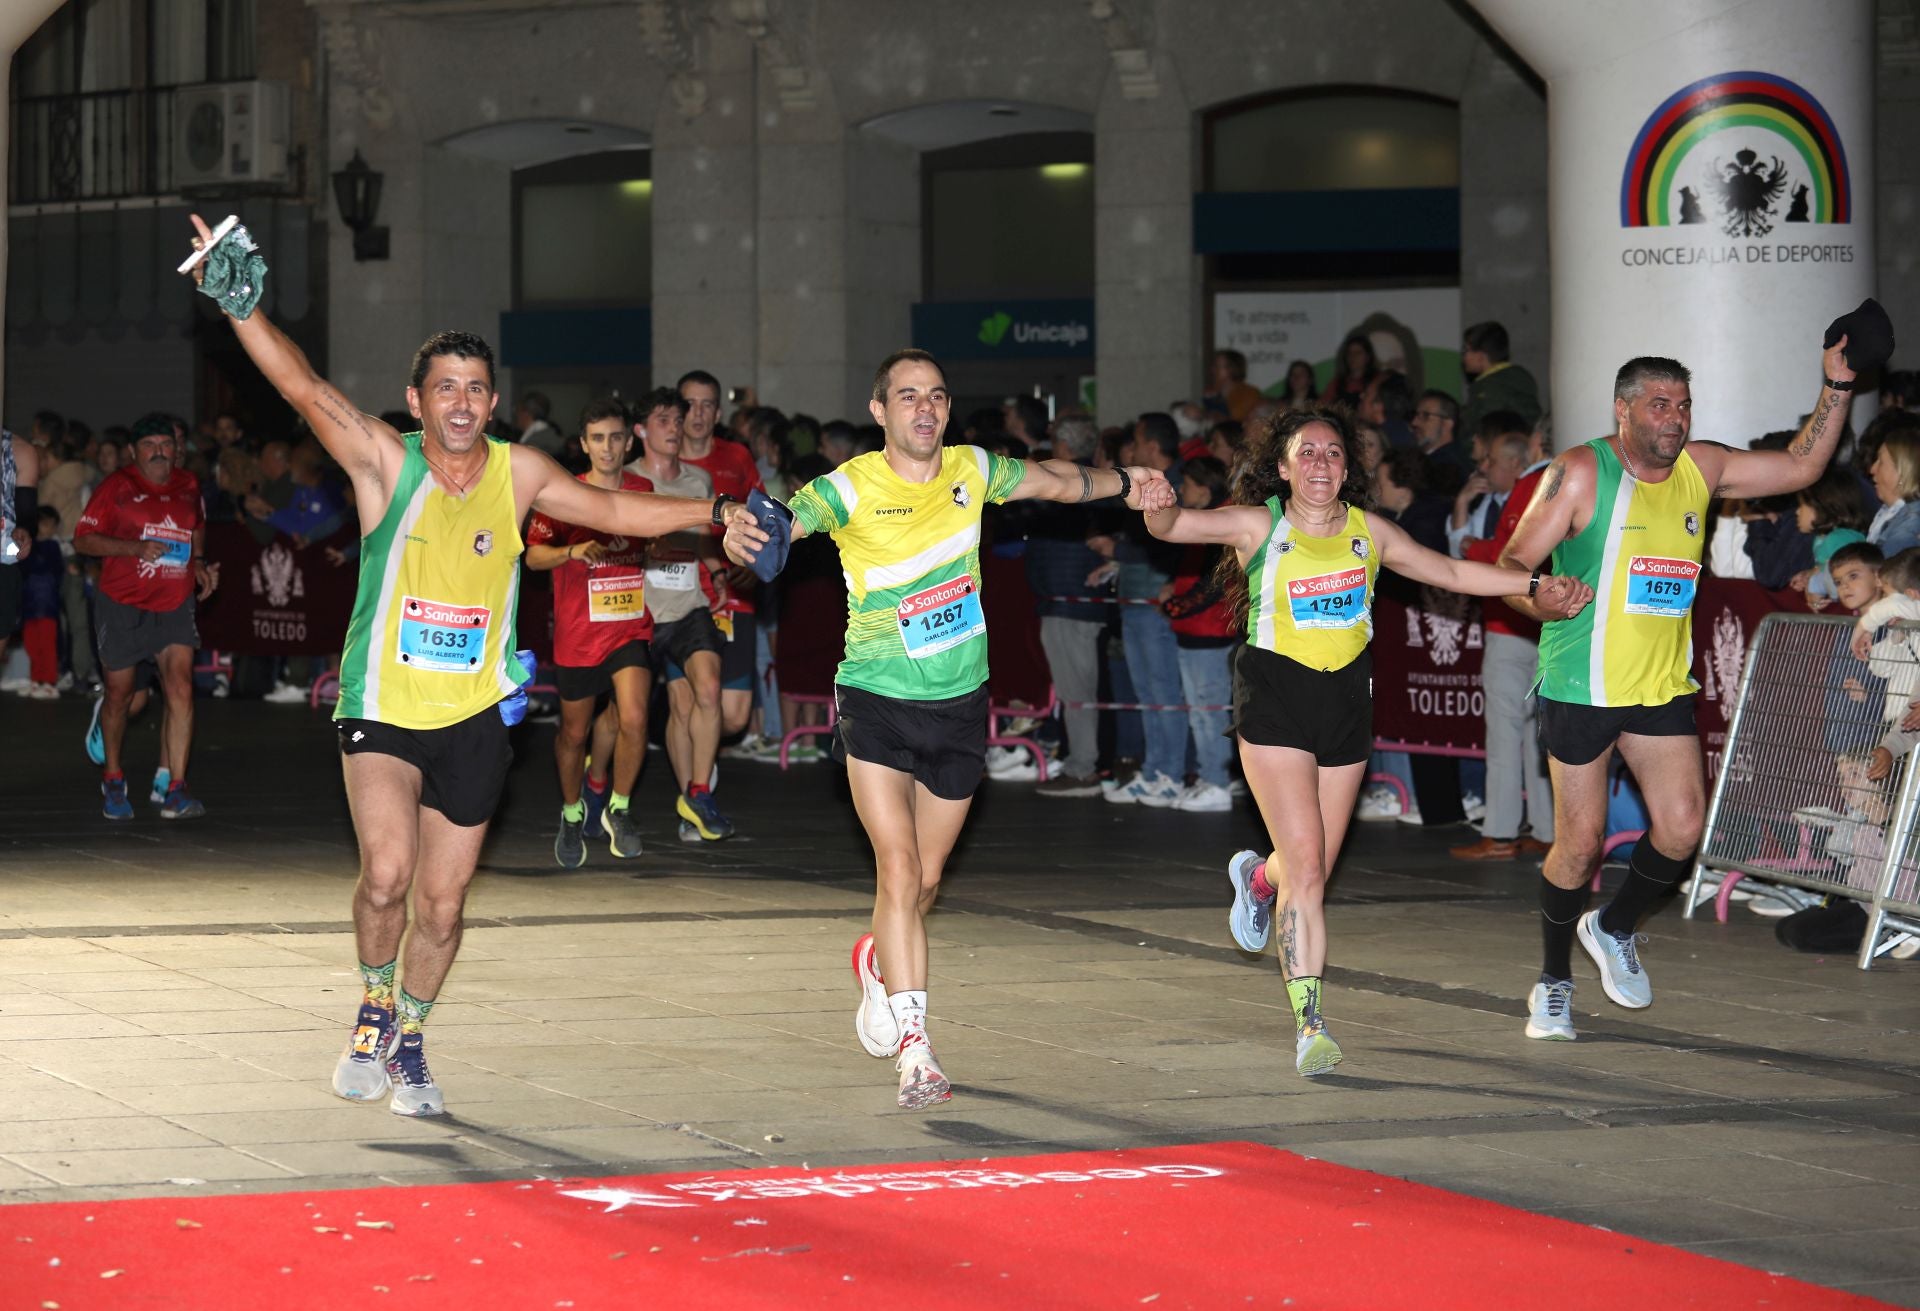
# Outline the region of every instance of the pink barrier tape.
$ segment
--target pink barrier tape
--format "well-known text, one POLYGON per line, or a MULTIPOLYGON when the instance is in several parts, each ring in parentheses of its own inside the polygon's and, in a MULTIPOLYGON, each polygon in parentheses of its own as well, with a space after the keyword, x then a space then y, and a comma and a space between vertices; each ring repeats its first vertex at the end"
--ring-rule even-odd
POLYGON ((1113 596, 1048 596, 1034 598, 1038 601, 1053 603, 1159 605, 1155 598, 1120 598, 1113 596))
POLYGON ((1376 739, 1373 744, 1374 750, 1415 755, 1427 755, 1476 759, 1486 759, 1485 748, 1459 747, 1413 743, 1376 739))
POLYGON ((1128 710, 1160 712, 1201 711, 1230 711, 1234 708, 1229 705, 1191 705, 1181 704, 1167 705, 1136 703, 1061 700, 1058 704, 1062 707, 1076 709, 1128 710))

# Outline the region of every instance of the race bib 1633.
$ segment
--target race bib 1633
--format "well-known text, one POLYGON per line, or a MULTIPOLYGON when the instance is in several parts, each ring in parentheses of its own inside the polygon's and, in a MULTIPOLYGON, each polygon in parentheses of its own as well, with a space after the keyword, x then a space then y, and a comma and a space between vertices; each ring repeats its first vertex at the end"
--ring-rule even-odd
POLYGON ((409 668, 456 673, 474 673, 481 667, 490 623, 490 609, 482 606, 458 606, 406 595, 402 600, 396 655, 399 663, 409 668))

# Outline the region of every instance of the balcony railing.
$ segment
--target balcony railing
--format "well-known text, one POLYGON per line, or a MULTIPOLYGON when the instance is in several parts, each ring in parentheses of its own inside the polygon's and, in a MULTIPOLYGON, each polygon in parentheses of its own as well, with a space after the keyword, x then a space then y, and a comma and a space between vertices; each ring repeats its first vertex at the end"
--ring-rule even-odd
POLYGON ((13 104, 10 202, 15 205, 83 202, 170 194, 174 189, 172 171, 175 101, 173 86, 23 98, 13 104))

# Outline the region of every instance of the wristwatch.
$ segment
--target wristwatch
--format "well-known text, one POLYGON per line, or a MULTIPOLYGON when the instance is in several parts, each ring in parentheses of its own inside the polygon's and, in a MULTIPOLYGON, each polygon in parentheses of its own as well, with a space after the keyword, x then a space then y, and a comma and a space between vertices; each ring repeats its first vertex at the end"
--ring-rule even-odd
POLYGON ((1531 598, 1536 596, 1542 575, 1542 569, 1537 568, 1532 571, 1527 596, 1531 598))
POLYGON ((1856 380, 1839 381, 1822 376, 1825 387, 1840 392, 1851 392, 1855 390, 1856 380))
POLYGON ((730 504, 738 504, 737 499, 724 493, 716 496, 712 505, 711 521, 714 526, 722 526, 725 521, 725 508, 730 504))

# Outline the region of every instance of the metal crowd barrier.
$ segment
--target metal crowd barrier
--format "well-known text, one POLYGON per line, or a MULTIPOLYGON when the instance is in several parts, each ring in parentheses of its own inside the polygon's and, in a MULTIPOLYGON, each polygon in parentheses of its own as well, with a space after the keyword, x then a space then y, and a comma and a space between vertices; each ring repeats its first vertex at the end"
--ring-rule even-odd
POLYGON ((1745 655, 1738 696, 1684 908, 1687 918, 1717 890, 1722 904, 1739 879, 1751 877, 1825 896, 1852 899, 1870 907, 1871 918, 1858 963, 1862 969, 1908 934, 1920 933, 1920 833, 1920 771, 1898 756, 1887 779, 1867 779, 1874 750, 1920 694, 1920 625, 1895 624, 1878 641, 1868 662, 1856 659, 1849 650, 1855 623, 1848 617, 1778 613, 1763 618, 1745 655))

